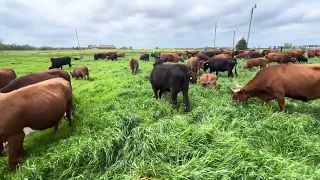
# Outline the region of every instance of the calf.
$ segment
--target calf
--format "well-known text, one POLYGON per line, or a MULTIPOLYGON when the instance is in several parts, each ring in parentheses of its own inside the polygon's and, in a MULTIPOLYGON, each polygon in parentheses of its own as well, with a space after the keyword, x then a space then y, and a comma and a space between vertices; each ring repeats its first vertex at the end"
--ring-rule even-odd
POLYGON ((70 68, 71 66, 71 57, 67 56, 68 57, 55 58, 51 58, 51 63, 52 63, 51 67, 48 68, 50 69, 57 68, 61 68, 62 70, 63 65, 69 65, 70 68))
POLYGON ((149 54, 141 54, 140 56, 140 60, 147 61, 149 61, 149 54))
POLYGON ((71 111, 73 115, 73 97, 71 84, 63 78, 55 78, 44 81, 4 94, 0 94, 1 101, 0 102, 0 152, 4 150, 3 143, 8 141, 9 151, 9 157, 8 161, 10 170, 14 170, 18 165, 20 156, 24 153, 23 143, 25 135, 24 130, 25 127, 29 127, 34 130, 43 130, 49 128, 54 127, 54 135, 57 133, 59 124, 66 111, 69 124, 69 126, 72 126, 71 117, 71 111))
POLYGON ((216 72, 217 77, 218 75, 219 70, 221 72, 228 71, 228 77, 233 77, 233 73, 232 71, 234 67, 236 76, 238 76, 236 69, 237 62, 235 58, 229 58, 225 59, 215 59, 204 63, 204 71, 207 71, 205 70, 210 69, 210 73, 215 72, 216 72))
POLYGON ((254 67, 259 67, 260 65, 260 69, 265 68, 267 63, 268 63, 268 60, 265 58, 254 58, 252 59, 248 59, 246 63, 243 67, 243 69, 252 69, 254 67))
POLYGON ((72 72, 70 72, 70 73, 73 78, 77 78, 81 77, 82 78, 87 78, 85 79, 89 80, 89 71, 87 67, 83 66, 79 66, 72 72))
POLYGON ((285 112, 285 96, 294 99, 301 100, 305 102, 316 99, 320 98, 320 65, 310 64, 281 64, 279 65, 270 66, 259 71, 254 78, 247 83, 244 87, 239 86, 235 89, 229 89, 234 93, 232 98, 233 102, 242 102, 255 97, 261 99, 265 104, 272 100, 276 99, 280 108, 280 111, 285 112))
POLYGON ((136 74, 137 71, 139 67, 139 64, 138 60, 137 60, 133 58, 132 58, 129 63, 131 71, 132 71, 132 74, 136 74))
POLYGON ((214 74, 203 74, 200 78, 200 84, 203 86, 207 86, 208 84, 211 88, 215 89, 217 85, 216 83, 217 81, 217 76, 214 74))
POLYGON ((9 68, 0 68, 0 89, 6 86, 11 82, 17 78, 16 74, 14 70, 9 68))
POLYGON ((117 59, 118 57, 119 56, 115 53, 111 54, 110 57, 109 55, 107 59, 110 60, 111 58, 112 61, 117 59))
POLYGON ((38 83, 39 82, 54 78, 58 78, 59 77, 63 78, 71 83, 70 79, 70 75, 66 72, 62 70, 58 69, 50 69, 52 70, 47 70, 39 72, 33 73, 23 76, 19 77, 12 81, 6 86, 0 90, 1 93, 8 93, 12 91, 16 90, 23 87, 38 83))
POLYGON ((308 60, 305 56, 304 58, 304 50, 292 50, 294 51, 285 52, 283 53, 288 55, 288 56, 296 58, 296 59, 299 63, 304 62, 308 62, 308 60))
POLYGON ((181 90, 183 94, 184 103, 186 107, 185 111, 189 112, 190 110, 190 105, 188 95, 189 86, 189 82, 196 83, 196 78, 193 73, 189 71, 187 66, 182 64, 163 64, 155 66, 154 67, 150 75, 149 81, 150 81, 154 94, 155 99, 161 98, 163 92, 167 91, 171 92, 171 96, 173 105, 176 106, 177 104, 177 95, 181 90), (159 92, 159 97, 158 94, 158 90, 159 92))

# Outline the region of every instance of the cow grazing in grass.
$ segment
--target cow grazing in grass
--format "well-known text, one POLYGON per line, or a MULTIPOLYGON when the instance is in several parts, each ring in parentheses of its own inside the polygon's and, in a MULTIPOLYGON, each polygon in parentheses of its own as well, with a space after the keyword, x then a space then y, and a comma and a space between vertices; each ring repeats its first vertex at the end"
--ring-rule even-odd
POLYGON ((14 70, 10 68, 0 68, 0 89, 6 86, 11 82, 17 78, 17 76, 14 70))
POLYGON ((188 60, 187 65, 188 67, 190 71, 191 71, 197 75, 199 76, 200 75, 200 71, 201 61, 198 57, 192 57, 188 60))
POLYGON ((89 77, 89 71, 87 67, 83 66, 79 66, 75 68, 73 72, 70 72, 71 76, 74 78, 83 78, 81 79, 86 78, 87 80, 91 79, 89 77))
POLYGON ((137 60, 133 58, 132 58, 129 63, 132 74, 136 74, 138 70, 139 66, 139 64, 138 60, 137 60))
POLYGON ((183 62, 183 59, 174 53, 161 53, 160 56, 160 58, 166 61, 167 62, 174 62, 176 63, 180 61, 183 62))
POLYGON ((217 76, 214 74, 203 74, 200 78, 200 84, 203 86, 207 86, 208 84, 211 88, 215 89, 217 86, 217 76))
POLYGON ((71 57, 67 56, 66 57, 56 58, 51 58, 51 61, 52 65, 48 68, 50 69, 59 68, 63 69, 61 68, 65 65, 69 65, 70 68, 71 66, 71 57))
POLYGON ((251 58, 253 59, 248 59, 246 63, 243 68, 246 69, 252 69, 254 67, 260 67, 260 69, 265 68, 268 62, 268 59, 264 58, 251 58))
POLYGON ((155 65, 150 75, 149 80, 151 84, 154 93, 154 97, 157 99, 160 98, 161 100, 162 93, 166 91, 171 92, 171 96, 173 105, 176 106, 177 104, 177 94, 182 90, 184 103, 186 107, 185 111, 189 112, 190 110, 190 105, 188 95, 189 86, 189 82, 196 83, 197 78, 196 80, 195 74, 189 71, 187 66, 182 64, 162 64, 160 65, 155 65), (158 92, 159 90, 159 94, 158 96, 158 92))
POLYGON ((149 61, 149 54, 145 53, 144 53, 140 55, 140 60, 145 61, 149 61))
POLYGON ((308 62, 308 60, 305 56, 304 58, 304 50, 292 50, 294 51, 284 52, 284 54, 286 54, 292 57, 296 58, 299 63, 304 62, 308 62))
POLYGON ((238 76, 236 69, 237 62, 235 58, 230 58, 226 59, 214 59, 204 63, 204 71, 207 71, 207 69, 210 69, 210 73, 215 72, 218 77, 218 72, 221 72, 228 71, 228 77, 233 77, 233 73, 232 71, 234 67, 236 76, 238 76))
POLYGON ((10 170, 14 170, 18 165, 21 154, 24 154, 23 142, 25 137, 24 128, 29 127, 34 130, 43 130, 49 128, 54 127, 54 135, 57 134, 59 123, 66 112, 69 123, 69 126, 72 126, 71 118, 71 114, 73 114, 73 99, 71 83, 62 78, 55 78, 44 81, 7 93, 1 93, 0 96, 1 101, 0 102, 0 152, 4 150, 3 143, 8 142, 9 150, 9 159, 8 161, 10 170))
POLYGON ((297 59, 296 58, 289 55, 285 53, 280 52, 276 53, 268 53, 266 56, 266 60, 267 58, 269 63, 274 62, 281 64, 286 64, 291 62, 292 63, 296 63, 297 59))
POLYGON ((58 69, 50 69, 52 70, 47 70, 33 73, 23 76, 19 77, 12 81, 6 86, 1 89, 0 90, 1 93, 8 93, 15 90, 19 89, 23 87, 38 83, 42 81, 43 81, 54 78, 63 78, 71 83, 70 79, 70 75, 66 72, 62 70, 58 69))
POLYGON ((99 54, 94 54, 94 60, 103 59, 107 58, 107 57, 106 53, 97 53, 99 54))
POLYGON ((123 52, 118 52, 116 53, 118 58, 121 57, 125 58, 125 53, 123 52))
POLYGON ((278 65, 270 66, 260 70, 252 80, 251 80, 243 87, 239 86, 235 89, 230 89, 234 93, 232 98, 233 102, 242 102, 255 97, 261 99, 265 104, 272 100, 276 99, 280 108, 280 111, 285 111, 285 96, 293 99, 300 100, 306 102, 312 100, 318 99, 320 96, 320 65, 308 64, 282 64, 278 65))
POLYGON ((109 55, 107 59, 110 60, 115 61, 113 60, 117 60, 118 56, 116 53, 112 53, 114 54, 109 55))

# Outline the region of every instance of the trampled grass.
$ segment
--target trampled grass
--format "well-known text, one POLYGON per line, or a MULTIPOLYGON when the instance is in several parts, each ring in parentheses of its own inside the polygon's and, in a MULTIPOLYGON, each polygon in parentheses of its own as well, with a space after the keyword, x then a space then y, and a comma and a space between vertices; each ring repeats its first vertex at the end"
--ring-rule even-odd
MULTIPOLYGON (((8 172, 7 154, 0 159, 0 171, 2 179, 137 179, 141 178, 160 179, 320 179, 320 141, 319 116, 320 104, 318 100, 306 103, 286 98, 287 113, 280 113, 277 102, 273 101, 263 106, 260 100, 254 99, 238 105, 232 103, 228 87, 234 87, 234 82, 244 85, 255 75, 258 70, 246 71, 241 68, 245 60, 240 60, 237 69, 239 76, 234 78, 227 78, 227 73, 220 73, 216 90, 202 87, 198 84, 190 86, 189 95, 192 111, 184 114, 184 106, 182 102, 182 94, 178 94, 178 109, 172 109, 170 101, 170 93, 165 93, 162 100, 156 100, 152 98, 152 91, 148 78, 152 68, 153 60, 146 62, 140 61, 140 70, 136 76, 132 75, 129 69, 129 59, 133 57, 138 58, 140 53, 127 51, 126 58, 117 61, 93 60, 93 51, 82 51, 83 61, 73 61, 73 67, 64 66, 64 70, 71 71, 78 65, 84 65, 88 67, 92 81, 78 80, 72 79, 76 108, 74 120, 74 127, 69 128, 66 119, 62 121, 57 135, 53 137, 53 129, 49 129, 26 136, 24 144, 29 156, 21 158, 23 166, 15 173, 8 172)), ((67 55, 80 55, 75 51, 57 51, 45 52, 28 51, 24 52, 0 52, 0 67, 13 67, 18 76, 37 71, 46 70, 50 64, 49 58, 67 55)), ((319 59, 310 59, 310 63, 317 63, 319 59)))

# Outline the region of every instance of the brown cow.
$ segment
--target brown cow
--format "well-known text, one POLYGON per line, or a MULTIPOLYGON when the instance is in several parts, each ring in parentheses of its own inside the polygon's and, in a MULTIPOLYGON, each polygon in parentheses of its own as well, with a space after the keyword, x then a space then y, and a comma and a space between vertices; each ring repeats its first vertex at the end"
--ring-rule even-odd
POLYGON ((254 67, 259 67, 260 65, 260 69, 265 68, 267 63, 268 63, 268 59, 264 58, 251 58, 253 59, 248 59, 246 63, 243 68, 246 69, 252 69, 254 67))
POLYGON ((210 59, 210 57, 206 55, 207 54, 203 52, 199 52, 197 55, 197 57, 201 60, 206 61, 210 59))
POLYGON ((74 78, 83 78, 81 79, 86 78, 88 81, 89 79, 89 71, 87 67, 83 66, 77 66, 79 67, 75 68, 73 72, 70 72, 71 76, 74 78))
POLYGON ((176 62, 176 63, 180 61, 183 62, 184 62, 184 60, 176 54, 174 53, 161 53, 160 56, 160 58, 168 62, 176 62))
POLYGON ((62 70, 58 69, 51 69, 49 70, 42 71, 34 73, 33 73, 23 76, 17 78, 11 82, 6 86, 0 90, 1 93, 7 93, 18 89, 23 87, 37 83, 43 81, 50 79, 59 77, 63 78, 71 83, 70 76, 68 73, 62 70))
POLYGON ((9 151, 9 159, 8 161, 10 170, 14 170, 18 164, 20 155, 25 152, 23 146, 25 134, 23 130, 25 127, 29 127, 34 130, 43 130, 49 128, 54 127, 54 135, 57 134, 59 123, 66 112, 69 123, 69 126, 72 126, 71 118, 71 114, 73 114, 73 99, 71 83, 62 78, 54 78, 49 80, 44 81, 18 89, 9 93, 1 93, 0 96, 0 124, 0 152, 3 152, 3 143, 8 141, 9 151))
POLYGON ((270 66, 259 71, 254 78, 247 83, 244 87, 238 86, 237 89, 229 89, 233 91, 233 96, 232 98, 233 102, 242 102, 255 97, 261 99, 265 104, 272 100, 276 99, 280 108, 280 111, 285 112, 285 97, 287 97, 298 100, 301 100, 305 102, 316 99, 320 97, 320 65, 310 64, 281 64, 279 65, 270 66))
POLYGON ((320 49, 310 49, 310 51, 309 49, 307 53, 308 57, 308 58, 312 58, 318 56, 316 57, 320 57, 320 49))
POLYGON ((308 62, 308 59, 305 57, 304 56, 302 52, 298 50, 291 50, 293 51, 283 52, 286 54, 292 57, 295 57, 300 64, 301 60, 303 62, 308 62))
POLYGON ((267 58, 269 63, 274 62, 276 62, 280 64, 285 64, 290 62, 292 63, 296 63, 297 59, 296 58, 284 53, 280 52, 276 53, 268 53, 266 57, 267 58))
POLYGON ((137 60, 133 58, 132 58, 129 63, 131 71, 132 71, 132 74, 136 74, 137 71, 139 67, 139 64, 138 60, 137 60))
POLYGON ((182 52, 174 52, 180 57, 184 54, 182 52))
POLYGON ((227 55, 231 58, 234 57, 235 53, 234 51, 230 50, 228 51, 223 51, 222 54, 226 54, 227 55))
POLYGON ((276 53, 280 51, 276 50, 263 50, 261 54, 264 56, 265 56, 269 53, 276 53))
POLYGON ((217 86, 217 84, 216 83, 218 78, 217 77, 215 74, 203 74, 200 78, 200 84, 203 86, 207 86, 208 84, 211 88, 215 89, 217 86))
POLYGON ((227 54, 220 54, 218 55, 217 55, 211 58, 210 59, 209 61, 216 59, 222 59, 233 58, 227 54))
POLYGON ((0 68, 0 89, 8 85, 9 83, 17 78, 17 76, 14 70, 10 68, 0 68))
POLYGON ((248 59, 255 58, 263 57, 264 56, 260 53, 255 51, 246 51, 243 53, 241 53, 236 56, 236 58, 244 58, 248 59))
POLYGON ((189 69, 189 71, 191 71, 197 75, 199 76, 200 72, 200 68, 201 64, 200 63, 200 59, 197 57, 192 57, 188 60, 187 65, 189 69))
POLYGON ((118 57, 122 57, 125 58, 125 53, 123 52, 116 52, 116 53, 118 57))

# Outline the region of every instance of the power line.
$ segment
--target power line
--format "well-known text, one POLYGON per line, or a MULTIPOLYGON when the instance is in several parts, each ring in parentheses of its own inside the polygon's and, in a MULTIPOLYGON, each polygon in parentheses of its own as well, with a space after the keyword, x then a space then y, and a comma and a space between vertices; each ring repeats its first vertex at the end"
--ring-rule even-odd
POLYGON ((215 29, 214 42, 214 49, 216 46, 216 35, 217 25, 217 21, 215 24, 215 29))

